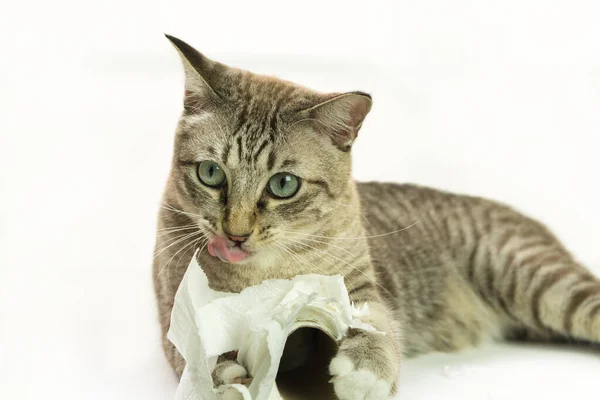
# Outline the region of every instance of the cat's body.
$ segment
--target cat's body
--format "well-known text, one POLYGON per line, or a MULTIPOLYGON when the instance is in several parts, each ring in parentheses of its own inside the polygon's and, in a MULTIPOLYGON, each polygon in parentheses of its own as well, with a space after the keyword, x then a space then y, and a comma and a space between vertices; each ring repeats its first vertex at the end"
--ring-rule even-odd
MULTIPOLYGON (((353 302, 370 304, 369 322, 387 335, 352 330, 342 344, 330 367, 338 397, 344 400, 385 398, 395 390, 401 358, 433 351, 455 351, 492 337, 569 338, 600 343, 600 282, 578 264, 544 226, 502 205, 489 201, 411 185, 356 183, 350 178, 350 147, 370 106, 370 98, 362 93, 325 96, 277 79, 258 76, 211 62, 180 40, 170 38, 182 55, 186 69, 186 108, 176 136, 175 155, 160 215, 154 275, 166 356, 179 374, 185 363, 166 338, 174 296, 194 250, 200 248, 199 260, 213 288, 234 293, 269 278, 289 278, 302 273, 343 274, 353 302)), ((245 371, 230 359, 220 366, 215 381, 227 383, 245 378, 245 371)))

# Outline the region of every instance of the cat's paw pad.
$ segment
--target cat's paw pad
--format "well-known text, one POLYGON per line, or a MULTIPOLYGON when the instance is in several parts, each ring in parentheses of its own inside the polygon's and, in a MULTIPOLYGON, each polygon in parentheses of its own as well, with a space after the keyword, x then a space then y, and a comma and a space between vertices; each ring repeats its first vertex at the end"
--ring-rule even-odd
POLYGON ((379 379, 372 371, 362 368, 357 370, 351 358, 342 353, 333 358, 328 369, 333 377, 331 381, 334 385, 334 389, 337 396, 340 400, 384 400, 388 399, 392 385, 383 379, 379 379))

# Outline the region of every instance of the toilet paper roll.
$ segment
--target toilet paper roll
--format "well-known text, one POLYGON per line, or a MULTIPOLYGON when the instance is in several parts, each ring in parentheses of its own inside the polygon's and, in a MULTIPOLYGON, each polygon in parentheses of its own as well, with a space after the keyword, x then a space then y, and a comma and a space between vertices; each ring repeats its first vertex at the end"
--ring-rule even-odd
POLYGON ((175 297, 168 337, 187 362, 176 393, 176 400, 217 400, 225 389, 236 389, 244 400, 294 400, 298 399, 327 400, 333 398, 327 370, 328 363, 337 348, 337 344, 351 327, 374 331, 373 327, 361 321, 360 317, 368 315, 368 306, 357 309, 351 304, 342 276, 302 275, 289 280, 268 280, 237 293, 218 292, 210 289, 206 275, 193 257, 175 297), (236 384, 217 389, 213 388, 211 372, 219 355, 234 350, 238 350, 238 362, 246 368, 253 380, 248 387, 236 384))

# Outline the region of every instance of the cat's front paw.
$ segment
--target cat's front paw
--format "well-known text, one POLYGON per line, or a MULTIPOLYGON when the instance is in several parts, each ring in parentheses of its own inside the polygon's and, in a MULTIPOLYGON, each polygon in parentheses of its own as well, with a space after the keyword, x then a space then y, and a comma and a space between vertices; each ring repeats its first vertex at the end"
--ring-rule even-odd
POLYGON ((377 377, 376 373, 367 369, 357 369, 353 361, 346 354, 339 354, 330 362, 330 372, 333 376, 332 380, 336 394, 340 400, 384 400, 388 398, 391 390, 391 384, 385 380, 377 377))
POLYGON ((398 362, 393 343, 389 337, 381 334, 368 332, 356 329, 350 329, 347 336, 343 341, 337 354, 331 362, 329 368, 336 395, 341 400, 386 400, 394 390, 399 371, 398 362))
POLYGON ((219 357, 217 364, 212 374, 213 383, 215 388, 218 388, 218 394, 220 399, 225 400, 239 400, 244 399, 242 395, 236 388, 227 385, 234 384, 240 384, 249 385, 253 378, 249 378, 247 370, 243 366, 236 362, 237 353, 236 351, 224 354, 219 357))
POLYGON ((229 384, 249 384, 252 379, 248 378, 248 374, 246 370, 243 366, 232 360, 228 360, 218 364, 213 372, 212 376, 214 385, 216 387, 229 384))

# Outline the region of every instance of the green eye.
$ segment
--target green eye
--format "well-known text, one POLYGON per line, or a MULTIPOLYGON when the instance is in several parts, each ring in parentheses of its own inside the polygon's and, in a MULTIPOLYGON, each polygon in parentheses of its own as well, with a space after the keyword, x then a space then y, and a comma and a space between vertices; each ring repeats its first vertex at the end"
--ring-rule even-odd
POLYGON ((270 194, 277 198, 283 198, 281 199, 289 198, 293 196, 298 192, 300 185, 300 179, 293 175, 286 173, 279 173, 271 177, 268 183, 267 187, 270 194))
POLYGON ((226 177, 225 173, 221 167, 215 162, 211 161, 203 161, 199 163, 197 171, 198 177, 203 184, 210 187, 219 187, 223 185, 226 181, 226 177))

